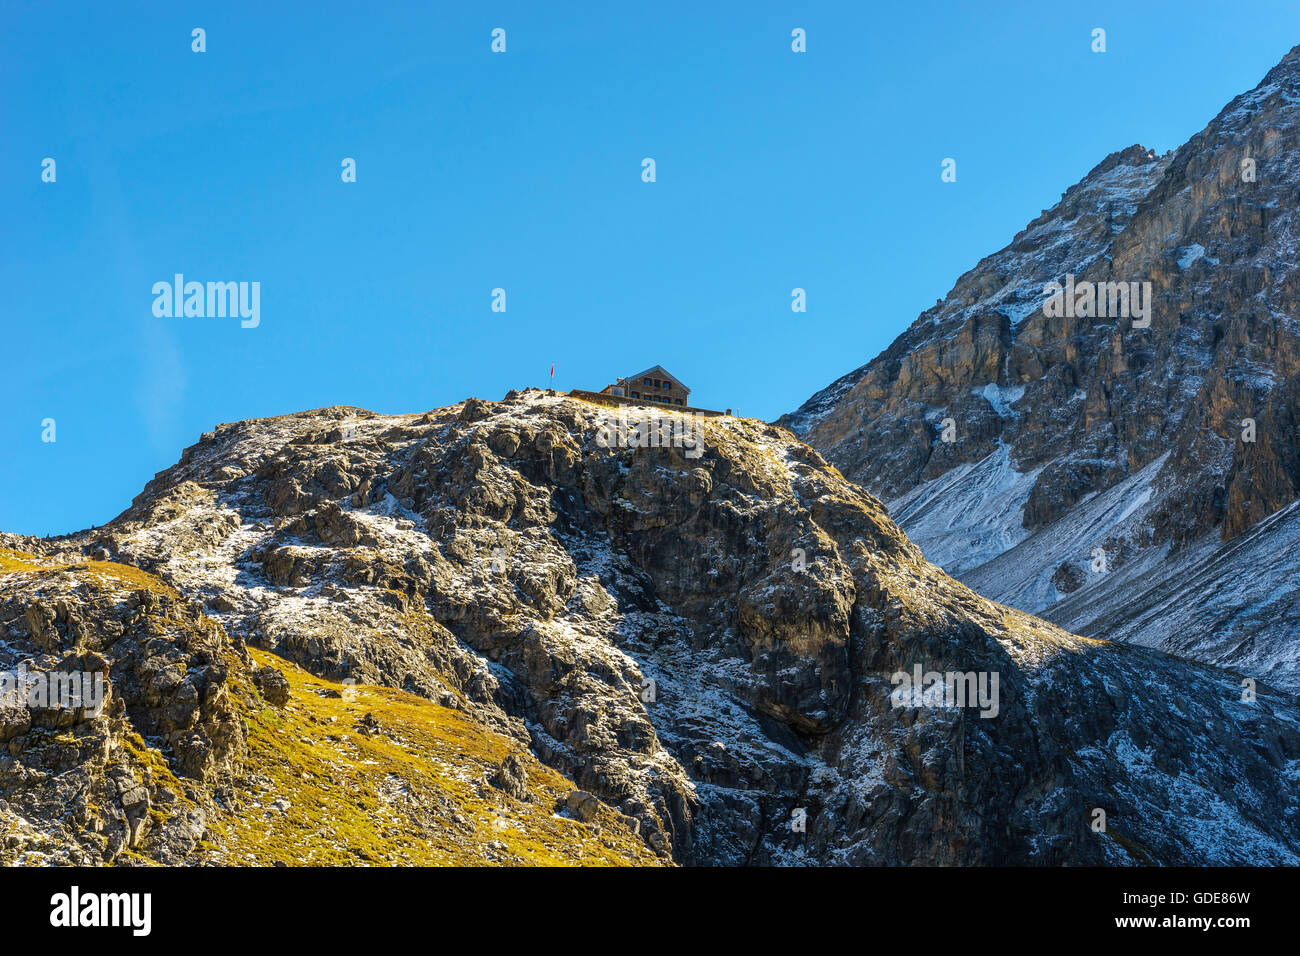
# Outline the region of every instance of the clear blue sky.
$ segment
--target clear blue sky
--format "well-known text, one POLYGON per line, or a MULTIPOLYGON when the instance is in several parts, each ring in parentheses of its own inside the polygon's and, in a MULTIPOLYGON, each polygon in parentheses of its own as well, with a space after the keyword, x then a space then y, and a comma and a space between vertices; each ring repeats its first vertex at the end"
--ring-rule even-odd
POLYGON ((1139 142, 1162 151, 1179 145, 1300 41, 1294 0, 1231 5, 1204 2, 684 3, 39 3, 6 0, 0 13, 0 199, 6 401, 0 421, 0 530, 51 535, 105 522, 214 424, 340 403, 405 413, 545 383, 552 360, 557 388, 600 387, 616 376, 660 362, 694 388, 694 401, 770 420, 881 350, 981 257, 997 249, 1109 152, 1139 142), (151 285, 179 271, 191 279, 261 282, 261 326, 243 330, 236 319, 155 318, 151 285), (340 182, 342 157, 358 160, 358 182, 340 182), (940 182, 942 158, 958 159, 958 182, 940 182), (790 290, 807 289, 808 313, 791 313, 790 290), (490 52, 492 28, 507 29, 507 53, 490 52), (1107 53, 1090 52, 1092 28, 1107 29, 1107 53), (191 53, 191 28, 206 29, 207 53, 191 53), (808 53, 791 53, 792 28, 806 29, 808 53), (507 313, 490 311, 492 288, 506 288, 507 313), (641 159, 657 160, 657 183, 641 182, 641 159), (41 183, 43 158, 57 160, 57 182, 41 183), (41 442, 42 419, 56 419, 57 442, 41 442))

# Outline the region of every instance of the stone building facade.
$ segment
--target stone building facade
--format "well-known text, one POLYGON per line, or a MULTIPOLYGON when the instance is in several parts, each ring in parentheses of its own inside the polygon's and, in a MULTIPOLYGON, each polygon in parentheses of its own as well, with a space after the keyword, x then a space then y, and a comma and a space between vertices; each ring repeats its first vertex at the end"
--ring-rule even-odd
POLYGON ((601 394, 623 397, 676 407, 689 407, 689 399, 690 389, 661 366, 657 365, 639 373, 619 379, 601 390, 601 394))

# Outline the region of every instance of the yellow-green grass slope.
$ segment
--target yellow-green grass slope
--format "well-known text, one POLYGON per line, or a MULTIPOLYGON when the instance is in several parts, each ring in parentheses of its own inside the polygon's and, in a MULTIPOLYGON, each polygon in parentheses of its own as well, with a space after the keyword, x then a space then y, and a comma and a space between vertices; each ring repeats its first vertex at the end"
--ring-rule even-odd
MULTIPOLYGON (((662 865, 621 814, 603 805, 588 822, 572 818, 560 809, 574 785, 512 740, 478 724, 459 711, 396 689, 367 685, 345 685, 323 680, 264 650, 249 649, 254 666, 273 666, 287 678, 291 695, 284 707, 272 707, 255 688, 249 668, 233 661, 231 693, 247 725, 247 757, 233 785, 219 788, 213 800, 203 799, 194 781, 177 777, 163 754, 133 731, 120 739, 143 782, 162 786, 177 796, 171 806, 150 810, 159 826, 174 813, 206 804, 207 830, 191 862, 229 865, 662 865), (512 752, 525 766, 527 799, 511 797, 486 782, 512 752)), ((174 596, 176 592, 159 578, 132 566, 103 561, 60 561, 0 548, 0 579, 34 589, 50 575, 75 577, 74 589, 126 592, 143 589, 174 596)), ((122 861, 148 866, 149 857, 126 850, 122 861)))

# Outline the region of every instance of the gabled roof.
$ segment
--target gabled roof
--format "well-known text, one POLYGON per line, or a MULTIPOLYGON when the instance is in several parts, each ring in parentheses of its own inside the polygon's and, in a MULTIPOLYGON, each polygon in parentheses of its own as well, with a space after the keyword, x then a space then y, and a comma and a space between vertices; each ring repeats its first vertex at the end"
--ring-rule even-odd
POLYGON ((635 379, 640 379, 646 377, 657 377, 661 379, 665 378, 669 379, 681 388, 685 393, 690 393, 691 389, 675 376, 670 373, 660 365, 657 365, 619 380, 625 382, 635 379))

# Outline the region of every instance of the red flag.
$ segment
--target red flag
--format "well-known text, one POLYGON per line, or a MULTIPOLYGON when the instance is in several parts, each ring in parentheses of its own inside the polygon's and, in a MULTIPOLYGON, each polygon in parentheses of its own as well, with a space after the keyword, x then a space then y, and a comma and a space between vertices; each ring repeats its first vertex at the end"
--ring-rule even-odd
POLYGON ((553 362, 550 371, 550 377, 553 381, 555 367, 553 362))

